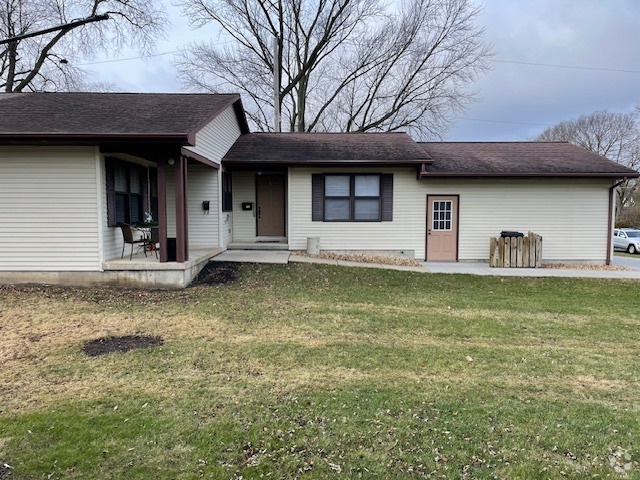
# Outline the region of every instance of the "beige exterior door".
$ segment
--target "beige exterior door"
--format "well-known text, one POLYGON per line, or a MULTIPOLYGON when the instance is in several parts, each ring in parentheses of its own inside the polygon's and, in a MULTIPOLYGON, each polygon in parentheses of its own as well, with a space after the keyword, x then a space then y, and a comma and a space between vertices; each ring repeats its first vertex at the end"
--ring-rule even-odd
POLYGON ((457 243, 458 239, 458 196, 435 196, 427 195, 427 222, 426 261, 457 261, 458 247, 457 243))
POLYGON ((257 236, 285 237, 285 179, 284 175, 257 175, 256 192, 257 216, 257 236))

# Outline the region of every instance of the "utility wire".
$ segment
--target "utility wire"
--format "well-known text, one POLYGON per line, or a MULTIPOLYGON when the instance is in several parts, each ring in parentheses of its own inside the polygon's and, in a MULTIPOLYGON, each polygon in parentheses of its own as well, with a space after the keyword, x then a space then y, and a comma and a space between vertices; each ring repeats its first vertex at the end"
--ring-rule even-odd
POLYGON ((170 51, 160 53, 141 56, 114 59, 101 61, 90 62, 76 65, 79 67, 83 66, 87 66, 101 64, 113 63, 132 60, 143 59, 162 56, 178 52, 180 50, 176 50, 170 51))
POLYGON ((580 66, 567 65, 553 64, 535 63, 516 61, 511 61, 495 59, 491 61, 498 63, 515 64, 522 65, 537 66, 559 68, 576 69, 583 70, 602 71, 606 72, 629 73, 640 73, 640 70, 615 69, 609 68, 590 67, 580 66))
MULTIPOLYGON (((493 59, 492 62, 498 63, 522 65, 556 68, 561 68, 582 70, 597 71, 620 73, 632 73, 636 74, 640 73, 640 70, 619 69, 568 65, 525 62, 493 59)), ((78 64, 77 66, 87 66, 101 64, 111 63, 156 57, 162 56, 179 52, 179 50, 175 50, 148 55, 122 58, 78 64)))
POLYGON ((534 123, 523 122, 509 121, 495 120, 466 117, 454 117, 458 120, 466 120, 482 122, 509 124, 526 125, 533 126, 552 127, 553 125, 534 123))

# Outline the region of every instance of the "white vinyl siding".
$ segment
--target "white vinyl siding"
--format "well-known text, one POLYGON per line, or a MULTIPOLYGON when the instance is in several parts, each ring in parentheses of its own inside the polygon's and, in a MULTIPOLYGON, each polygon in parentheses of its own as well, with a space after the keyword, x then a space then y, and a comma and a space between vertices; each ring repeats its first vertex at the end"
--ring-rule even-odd
MULTIPOLYGON (((255 192, 256 186, 255 173, 251 172, 233 172, 233 240, 236 242, 252 242, 256 240, 256 224, 255 211, 256 207, 255 203, 256 199, 255 192), (242 211, 242 203, 253 202, 253 209, 250 211, 242 211)), ((309 217, 312 212, 309 209, 309 217)))
MULTIPOLYGON (((219 219, 218 229, 219 247, 225 248, 232 242, 233 236, 233 211, 225 212, 222 211, 222 193, 218 197, 220 201, 217 206, 218 217, 219 219)), ((217 179, 217 187, 219 192, 222 192, 222 171, 219 169, 217 179)), ((232 209, 233 207, 233 197, 232 199, 232 209)), ((232 191, 233 193, 233 186, 232 191)))
POLYGON ((425 259, 426 231, 426 195, 459 195, 459 261, 488 261, 489 238, 500 234, 501 230, 532 231, 543 236, 543 261, 584 261, 604 263, 607 251, 608 191, 611 181, 600 179, 534 179, 528 180, 454 179, 417 180, 415 169, 349 169, 348 173, 394 173, 393 204, 393 221, 363 223, 317 222, 311 221, 311 173, 348 172, 343 170, 291 168, 289 179, 290 208, 289 225, 289 245, 292 250, 302 250, 306 248, 307 237, 319 237, 321 250, 406 251, 414 250, 416 259, 425 259))
POLYGON ((195 146, 185 148, 205 157, 210 160, 220 164, 221 160, 237 139, 240 136, 241 132, 233 106, 230 106, 222 112, 195 134, 196 139, 195 146))
POLYGON ((609 180, 553 179, 507 180, 437 180, 423 181, 426 193, 437 195, 460 194, 459 209, 459 260, 488 260, 489 237, 498 236, 503 230, 524 232, 532 231, 543 237, 543 261, 559 262, 564 261, 589 261, 602 262, 606 261, 608 232, 609 180))
POLYGON ((100 187, 101 196, 102 202, 101 202, 103 233, 103 249, 104 261, 120 258, 122 251, 123 240, 120 228, 116 227, 108 227, 108 220, 107 194, 106 181, 106 173, 104 156, 101 156, 100 163, 100 168, 102 173, 100 187))
POLYGON ((220 171, 204 165, 190 163, 188 167, 188 192, 187 197, 188 207, 189 248, 209 248, 218 246, 218 201, 218 176, 220 171), (202 201, 210 201, 208 213, 203 210, 202 201))
POLYGON ((232 242, 233 238, 233 212, 222 212, 221 216, 222 244, 221 247, 226 247, 232 242))
POLYGON ((369 169, 358 168, 348 169, 313 169, 291 168, 289 179, 290 210, 289 223, 289 245, 292 250, 306 249, 307 237, 319 237, 321 250, 386 250, 415 252, 416 258, 424 258, 425 209, 424 204, 424 190, 417 181, 415 169, 392 170, 387 168, 369 169), (312 221, 311 186, 311 177, 313 173, 393 173, 393 220, 381 222, 330 222, 312 221))
POLYGON ((96 156, 94 147, 0 147, 0 271, 96 271, 101 269, 99 237, 99 201, 96 156))

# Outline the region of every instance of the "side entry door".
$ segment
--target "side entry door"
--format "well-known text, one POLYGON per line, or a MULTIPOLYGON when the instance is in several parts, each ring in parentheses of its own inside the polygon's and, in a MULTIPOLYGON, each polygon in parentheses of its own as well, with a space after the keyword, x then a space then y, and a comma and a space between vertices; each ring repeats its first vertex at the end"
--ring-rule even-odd
POLYGON ((427 220, 426 261, 457 261, 458 253, 458 196, 437 196, 427 195, 427 220))

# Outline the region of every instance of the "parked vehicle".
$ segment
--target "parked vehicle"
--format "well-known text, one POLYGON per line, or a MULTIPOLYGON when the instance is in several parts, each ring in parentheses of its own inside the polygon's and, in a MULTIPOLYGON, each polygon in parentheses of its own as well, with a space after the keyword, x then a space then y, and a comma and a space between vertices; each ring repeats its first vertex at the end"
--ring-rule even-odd
POLYGON ((631 254, 638 253, 640 252, 640 230, 630 229, 614 229, 613 244, 614 242, 614 250, 620 250, 625 251, 631 254))

